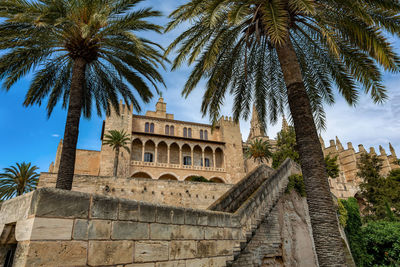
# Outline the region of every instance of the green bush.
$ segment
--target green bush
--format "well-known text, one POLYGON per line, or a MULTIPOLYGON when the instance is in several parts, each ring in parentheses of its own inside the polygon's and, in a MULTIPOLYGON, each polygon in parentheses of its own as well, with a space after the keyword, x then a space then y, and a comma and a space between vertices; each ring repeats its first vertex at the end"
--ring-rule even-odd
POLYGON ((345 207, 343 203, 344 200, 340 200, 339 198, 338 202, 338 206, 339 222, 342 226, 342 227, 346 227, 348 217, 348 213, 346 208, 345 207))
POLYGON ((208 180, 205 177, 201 176, 192 176, 188 178, 187 181, 198 182, 213 182, 208 180))
POLYGON ((303 197, 306 197, 306 194, 305 187, 302 175, 296 174, 297 175, 293 175, 289 176, 289 182, 287 187, 286 190, 287 193, 294 189, 297 192, 303 197))
POLYGON ((381 221, 369 222, 364 228, 363 226, 361 234, 365 241, 365 246, 368 254, 373 256, 369 266, 400 266, 400 222, 381 221))
POLYGON ((340 200, 347 212, 347 218, 346 222, 345 231, 350 247, 352 255, 357 266, 362 267, 366 266, 370 266, 372 256, 367 254, 365 243, 365 241, 362 235, 361 226, 362 228, 362 223, 358 204, 356 198, 350 198, 346 200, 340 200))

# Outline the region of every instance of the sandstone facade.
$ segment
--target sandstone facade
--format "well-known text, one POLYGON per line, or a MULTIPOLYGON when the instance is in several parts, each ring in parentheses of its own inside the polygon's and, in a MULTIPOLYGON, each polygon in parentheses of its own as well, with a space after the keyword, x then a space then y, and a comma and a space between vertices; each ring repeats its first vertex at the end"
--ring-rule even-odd
MULTIPOLYGON (((167 113, 166 104, 161 97, 156 105, 156 111, 147 111, 145 116, 133 115, 130 108, 120 103, 120 117, 114 112, 104 121, 101 137, 110 130, 123 130, 131 137, 130 153, 123 151, 120 156, 118 174, 119 180, 112 183, 111 188, 117 188, 126 183, 130 183, 129 179, 143 178, 155 180, 171 180, 184 181, 193 176, 202 176, 211 181, 228 184, 236 184, 245 176, 260 165, 251 159, 245 159, 243 151, 251 141, 259 138, 269 141, 274 151, 276 147, 276 140, 269 138, 260 124, 255 109, 253 108, 250 133, 246 142, 242 142, 242 137, 239 125, 227 117, 222 117, 213 129, 212 125, 175 120, 173 114, 167 113)), ((339 156, 337 161, 340 170, 339 177, 335 179, 330 179, 330 184, 333 194, 339 198, 347 198, 355 195, 359 190, 360 180, 356 177, 358 160, 362 153, 376 154, 375 149, 371 147, 368 153, 361 144, 358 153, 353 147, 352 143, 348 143, 346 150, 338 139, 330 141, 327 147, 321 138, 321 144, 325 156, 339 156)), ((77 150, 75 173, 79 175, 95 175, 99 184, 104 187, 108 184, 104 180, 113 173, 114 152, 109 146, 103 145, 100 151, 77 150)), ((381 145, 379 149, 379 156, 383 161, 383 174, 385 175, 394 169, 400 168, 394 148, 389 144, 390 156, 381 145)), ((42 174, 39 187, 53 186, 55 182, 55 175, 42 174)), ((49 173, 56 173, 59 167, 59 163, 62 147, 61 141, 57 150, 55 162, 50 165, 49 173)), ((83 187, 79 191, 89 192, 83 188, 88 185, 82 177, 82 184, 74 184, 75 188, 83 187)), ((283 117, 282 129, 288 129, 288 123, 283 117)), ((148 200, 150 199, 137 195, 133 199, 148 200)), ((88 187, 94 189, 90 192, 98 192, 102 189, 93 188, 94 184, 88 187)), ((180 205, 179 196, 173 204, 180 205)), ((266 163, 271 166, 272 161, 266 163)), ((123 194, 126 198, 127 191, 123 194)), ((128 186, 132 190, 137 190, 128 186)))

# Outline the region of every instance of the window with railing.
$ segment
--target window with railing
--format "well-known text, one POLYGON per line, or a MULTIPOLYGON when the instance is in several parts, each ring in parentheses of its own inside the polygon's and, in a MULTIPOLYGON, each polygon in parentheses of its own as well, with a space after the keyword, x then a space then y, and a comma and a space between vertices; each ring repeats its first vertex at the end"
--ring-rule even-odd
POLYGON ((144 161, 147 162, 153 162, 153 154, 149 152, 146 152, 144 155, 144 161))
POLYGON ((191 157, 189 156, 185 156, 183 159, 183 164, 186 165, 191 165, 191 157))

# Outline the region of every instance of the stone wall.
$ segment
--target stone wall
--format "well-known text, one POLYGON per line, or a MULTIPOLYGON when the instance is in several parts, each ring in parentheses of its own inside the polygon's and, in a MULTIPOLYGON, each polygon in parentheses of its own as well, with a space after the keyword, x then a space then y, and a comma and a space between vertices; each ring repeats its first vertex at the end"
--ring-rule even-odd
MULTIPOLYGON (((156 205, 148 203, 77 192, 67 191, 47 188, 43 188, 20 197, 4 202, 1 208, 0 225, 0 233, 4 234, 3 229, 7 229, 11 226, 15 226, 15 238, 18 243, 16 254, 14 261, 14 266, 116 266, 144 267, 179 266, 185 267, 208 266, 225 266, 225 261, 233 259, 233 250, 235 246, 241 239, 240 225, 237 217, 233 214, 156 205)), ((9 244, 1 243, 3 247, 9 244)))
MULTIPOLYGON (((146 202, 170 205, 181 207, 189 207, 197 209, 205 209, 218 199, 222 195, 230 189, 232 185, 216 183, 186 182, 166 180, 157 180, 134 178, 119 178, 104 176, 75 175, 72 190, 81 192, 94 193, 146 202)), ((41 173, 39 181, 38 188, 47 187, 55 187, 56 179, 57 174, 51 173, 41 173)))

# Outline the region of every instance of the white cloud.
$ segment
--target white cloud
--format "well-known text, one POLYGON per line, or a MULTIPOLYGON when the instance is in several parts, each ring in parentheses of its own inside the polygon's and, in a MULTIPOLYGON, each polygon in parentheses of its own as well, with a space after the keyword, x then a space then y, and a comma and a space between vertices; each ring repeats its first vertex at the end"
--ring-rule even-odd
POLYGON ((56 138, 61 136, 58 134, 53 134, 50 136, 55 137, 56 137, 56 138))

